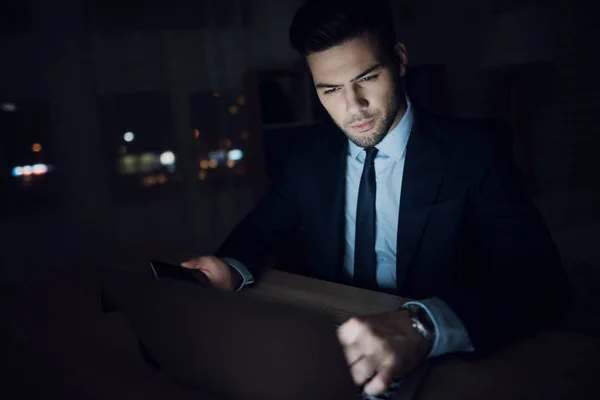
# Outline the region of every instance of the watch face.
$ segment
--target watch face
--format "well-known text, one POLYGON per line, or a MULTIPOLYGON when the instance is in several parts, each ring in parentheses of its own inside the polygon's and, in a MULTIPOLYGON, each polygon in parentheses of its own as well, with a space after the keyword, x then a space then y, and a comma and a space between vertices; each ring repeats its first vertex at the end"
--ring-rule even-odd
POLYGON ((408 309, 412 318, 416 319, 420 324, 422 329, 426 330, 428 334, 425 336, 430 336, 434 334, 435 328, 433 323, 425 309, 417 305, 408 305, 408 309))

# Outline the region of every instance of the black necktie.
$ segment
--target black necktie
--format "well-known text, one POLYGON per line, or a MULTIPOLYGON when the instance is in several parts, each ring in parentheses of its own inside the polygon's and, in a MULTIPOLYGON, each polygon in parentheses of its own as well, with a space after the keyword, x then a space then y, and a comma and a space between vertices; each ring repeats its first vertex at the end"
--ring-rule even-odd
POLYGON ((378 152, 377 148, 372 147, 366 149, 366 157, 360 182, 357 207, 356 220, 355 248, 354 271, 354 285, 360 287, 367 289, 377 289, 376 274, 376 259, 375 244, 376 222, 375 210, 376 198, 376 179, 374 161, 378 152))

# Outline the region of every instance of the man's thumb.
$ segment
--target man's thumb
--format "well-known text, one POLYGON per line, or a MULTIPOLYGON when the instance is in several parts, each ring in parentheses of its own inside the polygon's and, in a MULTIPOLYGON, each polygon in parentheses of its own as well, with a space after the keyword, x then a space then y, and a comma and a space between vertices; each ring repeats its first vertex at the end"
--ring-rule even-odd
POLYGON ((193 259, 191 260, 185 261, 180 264, 182 267, 190 269, 193 269, 197 267, 197 260, 193 259))

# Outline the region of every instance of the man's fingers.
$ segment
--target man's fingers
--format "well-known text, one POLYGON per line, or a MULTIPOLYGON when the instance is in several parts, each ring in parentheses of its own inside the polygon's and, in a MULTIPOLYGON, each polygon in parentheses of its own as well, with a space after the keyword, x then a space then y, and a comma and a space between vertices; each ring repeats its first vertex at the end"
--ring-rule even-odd
POLYGON ((360 359, 363 355, 363 353, 361 349, 358 345, 354 344, 351 345, 343 346, 343 350, 348 366, 351 366, 360 359))
POLYGON ((356 342, 364 329, 364 325, 357 317, 353 317, 348 320, 338 327, 337 331, 337 335, 339 340, 342 345, 347 346, 352 344, 356 342))
POLYGON ((372 396, 376 396, 380 395, 385 392, 392 382, 393 378, 394 367, 388 363, 379 366, 376 375, 364 386, 363 391, 367 394, 372 396))
POLYGON ((181 263, 181 267, 189 269, 193 269, 197 267, 197 261, 196 259, 192 259, 181 263))
POLYGON ((371 359, 366 357, 362 357, 357 361, 350 367, 350 372, 355 384, 358 386, 364 385, 373 374, 376 369, 371 359))

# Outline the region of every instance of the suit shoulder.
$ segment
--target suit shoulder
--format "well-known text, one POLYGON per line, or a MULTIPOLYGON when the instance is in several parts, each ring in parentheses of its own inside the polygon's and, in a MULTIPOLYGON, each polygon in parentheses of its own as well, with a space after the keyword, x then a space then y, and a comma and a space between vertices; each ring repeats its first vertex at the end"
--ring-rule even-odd
POLYGON ((345 137, 334 124, 328 123, 320 123, 304 127, 294 128, 293 136, 294 136, 292 149, 294 154, 298 157, 302 158, 311 157, 327 154, 331 148, 344 143, 345 137))
POLYGON ((322 145, 324 141, 327 141, 340 136, 341 133, 337 127, 330 123, 320 123, 296 129, 296 143, 298 146, 309 147, 322 145))
POLYGON ((506 150, 512 148, 512 132, 509 126, 499 121, 492 119, 463 119, 437 116, 431 117, 438 129, 439 134, 442 140, 455 144, 466 149, 475 150, 486 150, 494 152, 500 150, 506 150))
POLYGON ((263 138, 266 162, 267 176, 276 178, 284 168, 300 168, 316 157, 323 157, 327 156, 326 150, 330 148, 331 141, 338 141, 342 135, 333 124, 329 124, 322 123, 312 125, 273 129, 265 131, 263 138))

